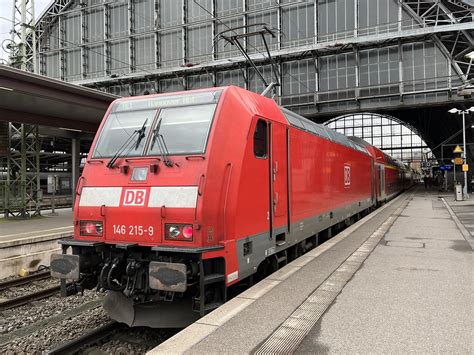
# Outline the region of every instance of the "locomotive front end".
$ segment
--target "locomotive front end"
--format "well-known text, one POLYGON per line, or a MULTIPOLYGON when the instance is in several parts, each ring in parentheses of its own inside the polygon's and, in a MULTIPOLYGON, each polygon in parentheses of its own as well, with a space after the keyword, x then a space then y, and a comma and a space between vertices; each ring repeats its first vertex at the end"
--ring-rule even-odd
POLYGON ((145 325, 155 327, 183 327, 198 318, 212 305, 225 302, 225 263, 221 257, 206 258, 205 254, 224 249, 216 240, 202 234, 204 202, 202 191, 206 179, 207 159, 206 151, 214 123, 222 90, 208 90, 178 94, 121 99, 112 104, 98 132, 77 187, 77 196, 74 209, 74 239, 61 240, 62 252, 51 257, 51 275, 60 279, 63 296, 87 289, 96 288, 107 293, 104 306, 112 318, 130 325, 145 325), (66 284, 66 280, 72 280, 73 284, 66 284))

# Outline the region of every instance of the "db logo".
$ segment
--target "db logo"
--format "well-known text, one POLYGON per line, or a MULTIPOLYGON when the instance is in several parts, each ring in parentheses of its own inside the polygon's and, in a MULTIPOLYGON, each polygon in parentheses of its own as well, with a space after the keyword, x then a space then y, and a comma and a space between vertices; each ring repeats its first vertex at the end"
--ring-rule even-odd
POLYGON ((350 186, 351 182, 351 176, 350 169, 350 165, 344 165, 344 185, 346 186, 350 186))
POLYGON ((145 202, 146 193, 146 189, 129 189, 125 191, 123 199, 123 205, 126 206, 143 206, 145 202))

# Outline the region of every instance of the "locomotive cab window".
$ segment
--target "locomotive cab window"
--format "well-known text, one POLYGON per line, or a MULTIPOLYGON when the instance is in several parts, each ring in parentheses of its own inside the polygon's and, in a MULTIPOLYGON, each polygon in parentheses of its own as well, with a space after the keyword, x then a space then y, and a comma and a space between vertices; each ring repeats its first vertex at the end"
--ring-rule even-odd
POLYGON ((253 139, 254 149, 254 153, 255 157, 260 158, 267 158, 267 136, 268 126, 266 121, 261 119, 257 122, 256 126, 253 139))
POLYGON ((204 154, 213 119, 222 90, 204 92, 180 94, 180 95, 153 96, 142 99, 124 99, 114 103, 102 129, 93 153, 93 158, 102 158, 111 157, 115 155, 133 157, 151 155, 158 155, 163 153, 176 154, 204 154))

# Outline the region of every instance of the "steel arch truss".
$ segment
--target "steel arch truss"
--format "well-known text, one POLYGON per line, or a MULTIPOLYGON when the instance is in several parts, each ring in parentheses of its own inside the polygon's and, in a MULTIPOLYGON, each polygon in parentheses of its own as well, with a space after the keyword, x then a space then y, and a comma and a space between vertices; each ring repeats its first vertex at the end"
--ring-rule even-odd
MULTIPOLYGON (((437 160, 437 158, 430 146, 429 141, 422 132, 411 124, 401 120, 398 118, 388 114, 384 114, 368 112, 360 112, 362 113, 348 114, 336 117, 325 122, 324 125, 329 126, 338 121, 344 121, 343 127, 336 126, 332 128, 345 135, 345 128, 353 129, 360 128, 364 133, 358 138, 365 139, 372 139, 377 138, 382 139, 389 138, 393 138, 392 134, 386 135, 374 135, 374 127, 379 126, 383 127, 390 126, 394 124, 400 125, 407 128, 410 132, 410 136, 418 136, 421 140, 421 144, 415 145, 410 145, 398 146, 391 141, 387 147, 383 142, 382 147, 378 147, 383 151, 388 151, 389 156, 391 150, 406 150, 410 151, 409 158, 402 158, 401 160, 406 163, 410 163, 414 161, 413 156, 413 151, 420 151, 421 157, 420 155, 421 160, 437 160), (390 124, 386 124, 382 123, 378 124, 373 124, 365 125, 364 120, 370 119, 370 123, 374 117, 384 118, 391 122, 390 124), (346 125, 346 120, 352 120, 355 118, 362 119, 361 125, 346 125), (370 127, 370 132, 368 135, 365 131, 370 127)), ((408 134, 400 132, 396 136, 405 136, 408 134)))
POLYGON ((51 28, 58 20, 58 16, 74 2, 74 0, 56 0, 48 7, 42 16, 37 22, 36 26, 36 30, 38 41, 44 36, 48 34, 51 28))
MULTIPOLYGON (((406 0, 401 2, 402 6, 417 20, 420 25, 436 26, 443 25, 452 25, 464 23, 473 23, 474 19, 474 8, 461 1, 453 0, 406 0)), ((473 38, 474 32, 474 28, 444 33, 443 35, 433 34, 433 37, 438 46, 451 60, 451 64, 456 71, 466 82, 474 77, 472 70, 473 59, 467 57, 468 53, 474 51, 474 42, 473 38)))
POLYGON ((324 125, 328 125, 332 123, 349 117, 353 117, 355 115, 360 116, 366 115, 377 116, 383 118, 385 118, 396 123, 406 127, 410 130, 415 134, 422 138, 426 143, 427 140, 425 136, 415 127, 409 123, 405 122, 398 118, 388 114, 384 114, 367 112, 360 112, 362 113, 340 115, 325 122, 324 121, 324 125))

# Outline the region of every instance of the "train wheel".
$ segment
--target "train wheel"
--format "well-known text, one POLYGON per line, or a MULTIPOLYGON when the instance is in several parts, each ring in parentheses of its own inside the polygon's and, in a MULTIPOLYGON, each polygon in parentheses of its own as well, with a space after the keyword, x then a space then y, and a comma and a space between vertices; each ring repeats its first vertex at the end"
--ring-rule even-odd
POLYGON ((288 249, 287 255, 288 257, 288 262, 290 262, 294 260, 298 257, 297 254, 297 250, 298 246, 296 245, 289 248, 288 249))
POLYGON ((303 255, 305 251, 305 247, 304 242, 300 242, 295 246, 296 252, 296 258, 298 258, 303 255))
POLYGON ((257 269, 257 273, 260 279, 262 279, 266 277, 269 273, 269 261, 270 260, 266 259, 260 263, 257 269))
POLYGON ((272 255, 269 259, 269 266, 270 264, 269 270, 270 274, 278 270, 278 260, 276 256, 277 255, 272 255))

